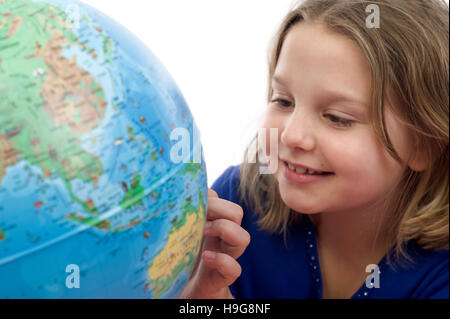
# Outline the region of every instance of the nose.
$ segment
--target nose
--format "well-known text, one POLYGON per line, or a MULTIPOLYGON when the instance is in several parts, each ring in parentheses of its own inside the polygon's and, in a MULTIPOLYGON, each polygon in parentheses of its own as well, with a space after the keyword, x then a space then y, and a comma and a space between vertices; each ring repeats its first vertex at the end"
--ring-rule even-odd
POLYGON ((313 122, 307 115, 298 108, 287 118, 282 134, 281 132, 281 143, 293 150, 298 150, 309 151, 313 150, 315 146, 315 142, 313 122))

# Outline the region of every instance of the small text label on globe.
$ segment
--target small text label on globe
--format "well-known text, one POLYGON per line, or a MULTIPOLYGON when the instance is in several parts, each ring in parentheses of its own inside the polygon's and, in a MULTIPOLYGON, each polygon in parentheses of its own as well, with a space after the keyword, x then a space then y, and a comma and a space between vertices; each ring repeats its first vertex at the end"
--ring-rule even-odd
POLYGON ((76 288, 80 288, 80 270, 78 265, 74 264, 68 264, 66 268, 66 273, 70 273, 66 278, 66 287, 70 289, 76 288))

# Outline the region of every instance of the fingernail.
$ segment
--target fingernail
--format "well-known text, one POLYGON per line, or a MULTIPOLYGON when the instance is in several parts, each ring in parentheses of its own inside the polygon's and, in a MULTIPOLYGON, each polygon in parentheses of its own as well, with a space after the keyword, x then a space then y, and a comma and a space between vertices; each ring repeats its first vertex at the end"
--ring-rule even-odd
POLYGON ((204 254, 205 259, 207 259, 209 261, 214 261, 216 257, 216 253, 211 251, 205 251, 204 254))

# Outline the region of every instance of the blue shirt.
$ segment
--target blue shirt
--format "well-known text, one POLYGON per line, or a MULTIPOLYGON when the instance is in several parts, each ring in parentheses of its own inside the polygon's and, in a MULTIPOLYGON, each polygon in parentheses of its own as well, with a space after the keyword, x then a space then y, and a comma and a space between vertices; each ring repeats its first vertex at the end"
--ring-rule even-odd
MULTIPOLYGON (((230 166, 211 187, 217 192, 220 198, 239 204, 243 208, 244 214, 242 227, 248 231, 251 237, 251 242, 242 256, 237 259, 242 268, 242 274, 230 287, 231 292, 236 299, 274 298, 293 299, 322 299, 321 275, 314 227, 309 218, 303 218, 302 223, 290 228, 287 234, 287 247, 284 243, 283 234, 273 234, 259 230, 256 222, 257 218, 254 212, 240 202, 238 191, 239 181, 239 166, 230 166)), ((449 250, 437 251, 425 250, 415 244, 409 244, 406 251, 413 257, 415 262, 412 266, 393 269, 386 263, 386 255, 378 265, 379 275, 379 287, 368 288, 364 282, 358 291, 353 295, 351 299, 374 298, 449 298, 449 250)), ((374 279, 368 281, 375 283, 374 279)))

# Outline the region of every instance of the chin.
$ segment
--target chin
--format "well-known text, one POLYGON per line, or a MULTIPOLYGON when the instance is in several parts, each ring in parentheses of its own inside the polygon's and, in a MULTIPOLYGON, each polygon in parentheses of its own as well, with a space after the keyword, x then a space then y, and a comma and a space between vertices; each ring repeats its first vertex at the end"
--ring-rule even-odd
POLYGON ((280 194, 281 198, 286 206, 295 211, 304 214, 315 214, 320 213, 321 210, 319 210, 317 205, 314 205, 314 203, 309 203, 306 201, 302 201, 300 196, 294 192, 288 190, 287 192, 281 185, 280 190, 280 194))

